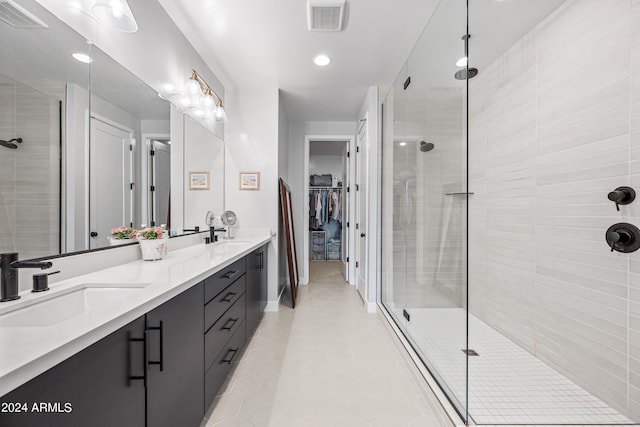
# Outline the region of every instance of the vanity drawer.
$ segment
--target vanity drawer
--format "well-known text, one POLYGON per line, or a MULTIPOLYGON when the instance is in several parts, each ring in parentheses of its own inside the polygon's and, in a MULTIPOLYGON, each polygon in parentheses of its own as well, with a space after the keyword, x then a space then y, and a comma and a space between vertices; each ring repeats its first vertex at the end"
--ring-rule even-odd
POLYGON ((205 407, 208 407, 214 399, 218 392, 220 387, 233 366, 240 360, 241 354, 246 340, 245 321, 241 324, 227 344, 217 356, 212 365, 205 374, 205 407))
POLYGON ((205 304, 215 297, 233 282, 246 272, 246 261, 244 257, 206 279, 205 280, 205 304))
POLYGON ((205 333, 233 304, 245 293, 246 287, 246 276, 244 275, 221 292, 207 304, 204 306, 205 314, 205 333))
POLYGON ((242 295, 230 309, 225 312, 222 316, 205 335, 205 371, 213 363, 214 359, 236 331, 242 325, 245 318, 245 295, 242 295))

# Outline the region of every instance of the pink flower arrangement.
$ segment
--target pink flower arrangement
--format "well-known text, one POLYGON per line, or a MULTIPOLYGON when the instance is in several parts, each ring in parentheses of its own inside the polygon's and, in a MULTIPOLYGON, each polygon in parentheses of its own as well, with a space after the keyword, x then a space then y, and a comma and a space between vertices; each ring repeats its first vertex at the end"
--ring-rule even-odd
POLYGON ((133 228, 121 226, 122 227, 115 228, 111 230, 111 238, 117 240, 122 240, 135 239, 137 236, 137 232, 133 228))
POLYGON ((141 230, 137 231, 137 237, 140 239, 149 240, 158 239, 162 239, 164 231, 161 227, 148 227, 141 230))

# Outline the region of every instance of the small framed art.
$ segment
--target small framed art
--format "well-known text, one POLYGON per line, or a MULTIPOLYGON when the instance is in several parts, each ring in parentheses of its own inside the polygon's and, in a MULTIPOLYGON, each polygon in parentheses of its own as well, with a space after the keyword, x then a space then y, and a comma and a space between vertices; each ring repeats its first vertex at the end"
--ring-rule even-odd
POLYGON ((210 172, 206 171, 197 171, 195 172, 189 172, 189 190, 210 190, 210 172))
POLYGON ((239 190, 260 190, 260 172, 239 172, 239 190))

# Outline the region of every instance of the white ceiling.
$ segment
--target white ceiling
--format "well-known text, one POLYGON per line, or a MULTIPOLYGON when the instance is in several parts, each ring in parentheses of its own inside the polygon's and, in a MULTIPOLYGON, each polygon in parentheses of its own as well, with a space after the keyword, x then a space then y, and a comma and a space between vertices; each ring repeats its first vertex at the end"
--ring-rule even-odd
MULTIPOLYGON (((409 60, 409 73, 417 85, 435 87, 465 85, 452 77, 456 70, 455 61, 463 55, 464 45, 460 37, 466 33, 466 9, 464 0, 347 0, 347 16, 344 32, 308 32, 306 21, 306 0, 190 0, 158 0, 210 67, 229 85, 274 85, 282 90, 284 107, 290 120, 355 120, 369 85, 389 87, 400 71, 426 24, 431 19, 424 35, 416 45, 419 54, 409 60), (323 69, 312 64, 312 58, 318 53, 327 53, 334 61, 323 69)), ((469 21, 471 66, 479 67, 481 71, 565 0, 476 0, 470 4, 469 21)))
POLYGON ((355 120, 369 86, 391 84, 437 4, 438 0, 347 0, 347 15, 343 32, 308 32, 305 0, 189 0, 159 0, 162 5, 210 67, 229 85, 276 86, 282 90, 285 110, 290 120, 355 120), (324 68, 314 65, 311 58, 323 52, 332 58, 332 63, 324 68))
POLYGON ((155 91, 125 68, 96 47, 88 45, 85 39, 53 15, 34 0, 20 0, 20 5, 48 25, 48 28, 28 29, 18 29, 0 21, 0 75, 39 90, 51 96, 59 96, 63 93, 66 83, 72 83, 87 89, 91 85, 92 93, 142 119, 169 120, 169 102, 159 99, 155 91), (70 55, 77 52, 90 54, 93 59, 91 66, 78 62, 70 55))

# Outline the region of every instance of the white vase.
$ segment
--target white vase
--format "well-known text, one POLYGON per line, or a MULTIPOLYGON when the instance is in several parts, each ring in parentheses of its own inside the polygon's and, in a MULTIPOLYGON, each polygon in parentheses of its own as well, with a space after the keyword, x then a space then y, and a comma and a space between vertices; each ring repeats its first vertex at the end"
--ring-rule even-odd
POLYGON ((161 260, 168 250, 168 239, 150 239, 149 240, 143 239, 138 240, 143 260, 161 260))
POLYGON ((110 244, 110 246, 115 246, 127 244, 136 242, 136 240, 130 239, 116 239, 110 236, 108 236, 108 240, 110 244))

